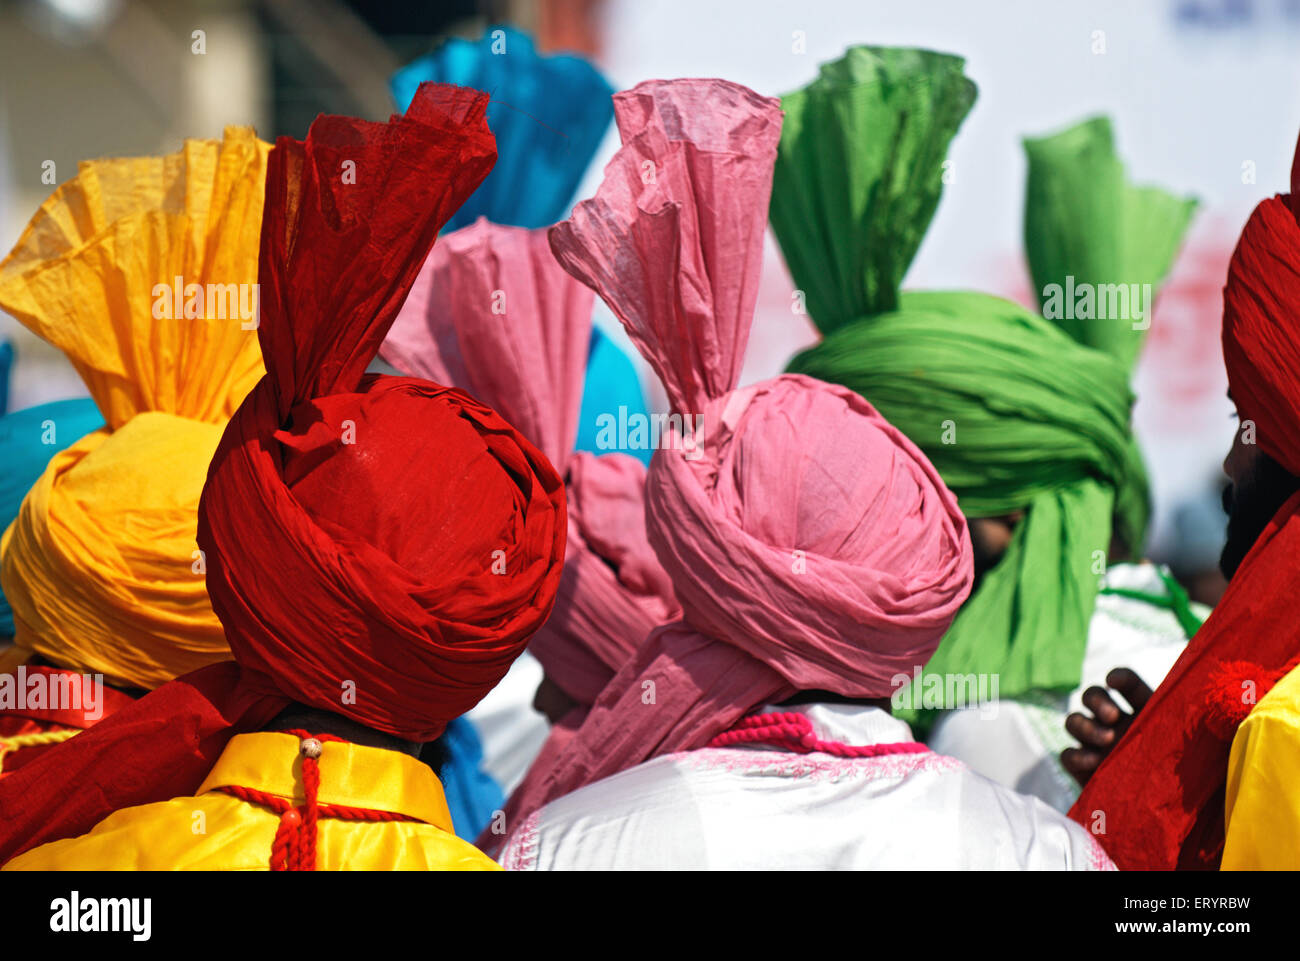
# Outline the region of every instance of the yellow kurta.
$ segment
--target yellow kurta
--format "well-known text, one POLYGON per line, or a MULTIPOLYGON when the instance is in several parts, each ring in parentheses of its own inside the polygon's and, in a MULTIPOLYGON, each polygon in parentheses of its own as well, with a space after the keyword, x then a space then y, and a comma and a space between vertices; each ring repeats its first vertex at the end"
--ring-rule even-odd
POLYGON ((1263 697, 1240 727, 1233 741, 1229 763, 1225 810, 1226 838, 1222 869, 1300 869, 1300 668, 1291 672, 1263 697))
MULTIPOLYGON (((224 785, 240 785, 302 802, 298 737, 280 733, 259 733, 234 736, 195 796, 124 809, 106 818, 84 836, 45 844, 10 861, 4 870, 267 870, 280 816, 264 807, 243 801, 217 790, 224 785)), ((390 750, 326 741, 320 760, 319 802, 394 812, 417 818, 419 822, 351 822, 322 817, 318 822, 317 865, 319 870, 500 870, 494 861, 455 835, 441 783, 429 768, 418 759, 390 750)))

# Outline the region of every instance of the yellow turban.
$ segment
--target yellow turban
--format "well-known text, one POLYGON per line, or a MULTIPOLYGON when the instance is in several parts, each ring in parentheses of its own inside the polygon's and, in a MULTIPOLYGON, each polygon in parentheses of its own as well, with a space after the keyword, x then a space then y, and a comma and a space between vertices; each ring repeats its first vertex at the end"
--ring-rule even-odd
POLYGON ((37 654, 67 669, 101 674, 118 685, 153 688, 174 677, 230 656, 206 591, 203 559, 196 545, 197 508, 207 469, 228 418, 264 372, 254 323, 258 256, 268 146, 246 129, 228 128, 222 141, 188 140, 177 154, 87 162, 44 203, 0 268, 0 307, 69 356, 107 424, 54 456, 0 542, 0 584, 14 611, 15 645, 0 670, 37 654))

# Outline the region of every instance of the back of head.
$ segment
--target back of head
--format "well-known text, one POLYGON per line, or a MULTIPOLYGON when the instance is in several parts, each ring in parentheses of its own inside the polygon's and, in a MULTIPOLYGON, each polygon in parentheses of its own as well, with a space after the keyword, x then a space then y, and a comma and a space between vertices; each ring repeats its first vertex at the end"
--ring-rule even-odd
POLYGON ((270 157, 261 250, 262 320, 258 333, 269 370, 232 416, 213 458, 199 511, 199 542, 208 560, 208 587, 237 662, 206 667, 155 690, 0 782, 0 861, 38 843, 84 832, 113 810, 194 793, 233 734, 259 730, 295 702, 409 741, 428 741, 496 684, 551 609, 565 541, 563 484, 545 457, 497 414, 459 391, 415 378, 375 376, 364 373, 443 223, 492 166, 493 140, 483 118, 485 94, 430 85, 419 92, 405 115, 381 124, 325 115, 314 122, 304 143, 281 137, 270 157), (345 158, 355 163, 356 181, 340 176, 345 158), (71 784, 94 784, 94 792, 69 790, 71 784))
POLYGON ((521 815, 558 795, 652 757, 705 744, 755 707, 811 687, 859 697, 888 695, 897 671, 925 662, 970 588, 972 555, 963 517, 924 456, 855 393, 795 374, 736 390, 752 317, 780 115, 776 102, 725 80, 649 81, 614 98, 622 143, 596 196, 551 230, 551 245, 562 267, 598 291, 663 381, 673 410, 668 436, 651 463, 646 482, 646 533, 683 606, 682 621, 652 631, 606 687, 574 738, 547 771, 533 771, 506 811, 521 815))
MULTIPOLYGON (((1300 640, 1291 600, 1300 589, 1300 493, 1291 493, 1255 539, 1214 610, 1123 737, 1092 776, 1070 813, 1083 824, 1103 809, 1111 827, 1104 845, 1121 869, 1218 868, 1224 844, 1225 792, 1231 747, 1239 725, 1278 679, 1294 668, 1300 640)), ((1293 477, 1300 476, 1300 393, 1296 380, 1300 351, 1296 322, 1300 301, 1300 143, 1290 173, 1292 192, 1261 201, 1245 226, 1229 266, 1225 288, 1222 340, 1230 391, 1244 425, 1265 453, 1293 477)))
POLYGON ((234 416, 214 457, 200 510, 199 540, 209 559, 209 592, 249 684, 409 740, 431 740, 496 684, 551 609, 565 534, 563 485, 547 458, 493 410, 457 390, 413 378, 364 374, 410 289, 441 225, 491 168, 493 142, 483 117, 487 97, 475 91, 429 84, 389 125, 366 125, 348 118, 318 117, 304 144, 281 138, 268 169, 267 212, 262 251, 263 317, 259 332, 269 372, 234 416), (346 159, 356 164, 357 184, 336 176, 346 159), (364 186, 360 172, 386 172, 364 186))
MULTIPOLYGON (((997 673, 1003 697, 1039 688, 1068 690, 1078 682, 1087 631, 1115 520, 1129 548, 1140 551, 1148 510, 1145 474, 1129 429, 1132 397, 1127 378, 1142 333, 1131 317, 1058 325, 999 298, 977 293, 902 293, 900 284, 937 205, 944 181, 944 154, 976 95, 960 58, 921 50, 852 47, 841 60, 823 66, 819 78, 781 101, 791 118, 779 144, 772 208, 772 225, 794 278, 825 340, 794 358, 788 369, 842 384, 860 393, 927 454, 970 518, 1024 513, 1005 553, 978 586, 929 666, 935 673, 997 673)), ((1031 265, 1044 290, 1074 269, 1084 285, 1125 282, 1157 282, 1168 268, 1192 206, 1155 190, 1130 187, 1114 154, 1108 123, 1096 120, 1072 132, 1030 143, 1032 201, 1025 218, 1031 265), (1133 246, 1124 239, 1137 231, 1144 241, 1133 246)))

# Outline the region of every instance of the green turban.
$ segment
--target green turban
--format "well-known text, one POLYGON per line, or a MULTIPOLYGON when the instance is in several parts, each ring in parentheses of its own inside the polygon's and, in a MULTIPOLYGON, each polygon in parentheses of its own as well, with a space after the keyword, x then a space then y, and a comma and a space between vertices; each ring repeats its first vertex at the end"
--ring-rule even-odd
MULTIPOLYGON (((1109 122, 1099 117, 1055 136, 1026 142, 1030 165, 1025 235, 1040 303, 1061 319, 1047 319, 1004 299, 976 292, 900 293, 900 285, 939 201, 947 146, 976 98, 960 57, 908 49, 854 47, 806 87, 782 99, 786 119, 779 147, 770 218, 792 276, 824 340, 794 358, 788 369, 852 388, 923 449, 971 518, 1025 511, 1006 552, 964 606, 925 671, 937 675, 997 674, 999 696, 1012 698, 1033 690, 1069 691, 1079 683, 1089 623, 1114 530, 1136 551, 1142 547, 1149 508, 1146 475, 1130 430, 1130 376, 1150 312, 1142 284, 1155 287, 1168 271, 1195 204, 1153 189, 1132 187, 1115 156, 1109 122), (1118 304, 1120 284, 1137 284, 1137 296, 1118 304)), ((923 727, 933 718, 901 711, 923 727)))

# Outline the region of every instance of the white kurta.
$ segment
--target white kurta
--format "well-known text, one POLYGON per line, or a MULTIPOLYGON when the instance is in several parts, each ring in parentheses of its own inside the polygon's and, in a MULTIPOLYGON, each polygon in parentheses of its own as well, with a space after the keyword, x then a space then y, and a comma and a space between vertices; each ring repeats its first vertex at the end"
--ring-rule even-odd
MULTIPOLYGON (((525 822, 504 849, 500 862, 509 870, 620 869, 1108 869, 1114 867, 1087 831, 1036 800, 1015 793, 981 777, 956 760, 930 753, 847 759, 817 752, 802 755, 760 745, 683 752, 658 758, 588 786, 544 807, 525 822)), ((876 707, 818 704, 791 709, 808 716, 819 738, 853 745, 911 741, 910 727, 876 707)))
MULTIPOLYGON (((1068 811, 1080 789, 1058 760, 1062 750, 1077 744, 1065 731, 1064 722, 1069 712, 1082 710, 1082 692, 1092 685, 1104 686, 1105 677, 1114 667, 1130 667, 1154 689, 1162 681, 1184 649, 1189 639, 1172 612, 1147 601, 1100 593, 1090 625, 1080 685, 1067 696, 1039 693, 1030 698, 952 711, 937 723, 928 742, 934 751, 960 759, 972 769, 997 782, 1040 799, 1060 811, 1068 811)), ((1115 564, 1103 577, 1103 587, 1124 588, 1164 597, 1169 594, 1154 564, 1115 564)), ((1209 615, 1209 609, 1195 603, 1192 610, 1202 619, 1209 615)))

